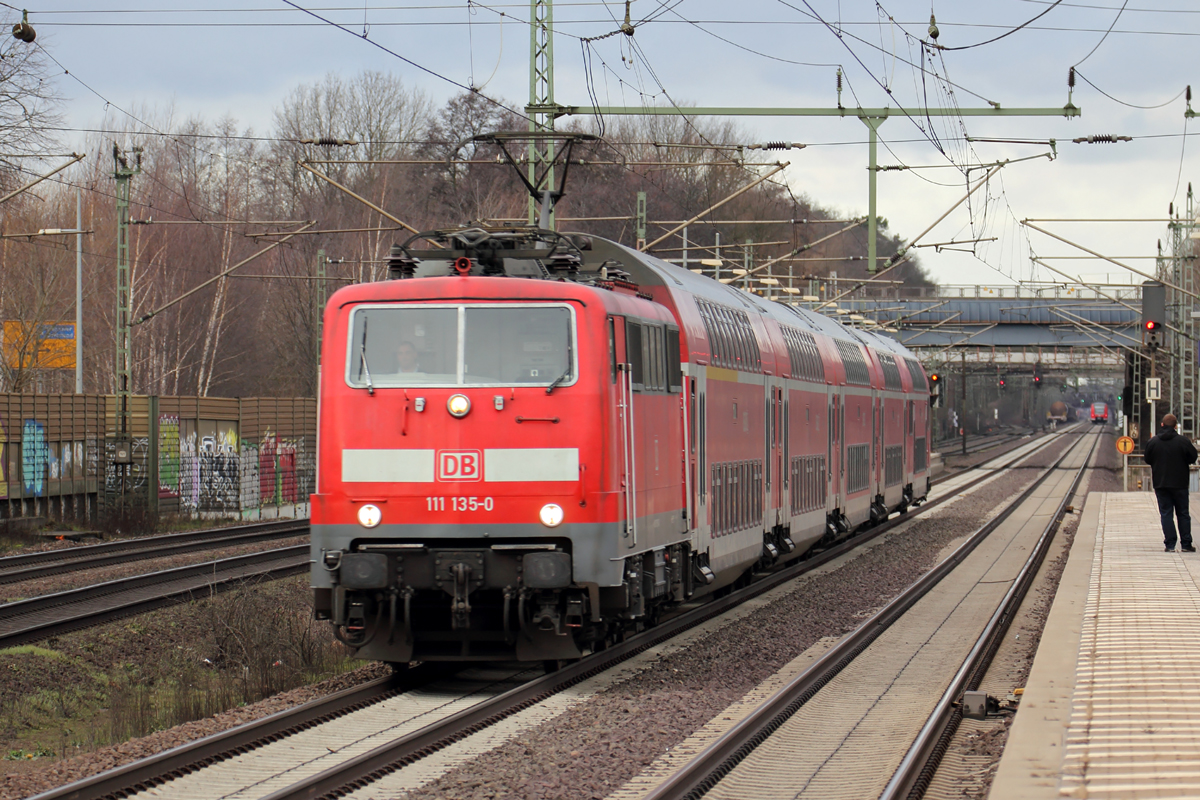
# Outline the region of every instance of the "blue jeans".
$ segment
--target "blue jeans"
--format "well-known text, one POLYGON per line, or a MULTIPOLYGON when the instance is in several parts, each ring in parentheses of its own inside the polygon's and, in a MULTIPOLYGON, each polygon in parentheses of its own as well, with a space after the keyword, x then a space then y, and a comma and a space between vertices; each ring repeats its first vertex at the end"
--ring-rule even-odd
POLYGON ((1183 547, 1192 547, 1191 524, 1189 509, 1189 495, 1187 489, 1174 489, 1154 488, 1159 508, 1165 547, 1174 548, 1176 541, 1176 532, 1173 516, 1177 516, 1179 523, 1179 539, 1183 547))

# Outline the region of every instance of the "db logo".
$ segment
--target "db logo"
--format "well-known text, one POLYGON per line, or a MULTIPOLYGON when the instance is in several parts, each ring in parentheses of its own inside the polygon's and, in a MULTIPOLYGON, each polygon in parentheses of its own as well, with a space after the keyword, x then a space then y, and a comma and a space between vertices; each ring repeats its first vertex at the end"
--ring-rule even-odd
POLYGON ((477 450, 471 450, 455 451, 443 450, 437 452, 437 481, 482 481, 482 453, 477 450))

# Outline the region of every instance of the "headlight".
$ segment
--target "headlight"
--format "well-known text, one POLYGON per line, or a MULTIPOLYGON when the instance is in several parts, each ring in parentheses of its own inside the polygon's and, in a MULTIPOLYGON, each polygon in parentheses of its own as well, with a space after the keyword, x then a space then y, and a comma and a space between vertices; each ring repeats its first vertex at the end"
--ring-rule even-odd
POLYGON ((380 508, 372 504, 367 504, 360 507, 357 514, 358 520, 363 527, 367 528, 374 528, 380 524, 382 515, 380 508))
POLYGON ((554 528, 561 524, 564 518, 564 513, 562 508, 558 504, 550 503, 545 505, 540 509, 539 514, 540 521, 547 527, 554 528))
POLYGON ((447 408, 449 413, 456 418, 463 418, 470 410, 471 405, 469 398, 461 394, 455 394, 450 397, 447 402, 447 408))

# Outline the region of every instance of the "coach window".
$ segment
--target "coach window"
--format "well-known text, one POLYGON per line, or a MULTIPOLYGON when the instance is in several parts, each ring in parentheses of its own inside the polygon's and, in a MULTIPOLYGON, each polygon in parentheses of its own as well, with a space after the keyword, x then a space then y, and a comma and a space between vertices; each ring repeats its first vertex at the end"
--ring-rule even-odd
POLYGON ((668 377, 668 389, 673 392, 682 390, 683 385, 682 372, 682 355, 680 350, 679 331, 674 328, 668 328, 666 334, 666 353, 668 377))
POLYGON ((725 316, 725 308, 715 308, 716 316, 716 323, 720 327, 721 335, 721 339, 724 361, 721 366, 724 367, 733 367, 737 360, 737 352, 733 346, 733 337, 730 330, 730 322, 725 316))
POLYGON ((737 357, 738 366, 743 369, 749 369, 749 354, 743 328, 738 324, 738 320, 736 316, 733 312, 727 312, 729 317, 729 324, 736 343, 737 357))
POLYGON ((654 340, 655 326, 641 325, 642 378, 642 388, 646 391, 653 391, 655 387, 655 352, 654 340))
POLYGON ((663 356, 664 343, 662 326, 656 325, 651 328, 652 335, 651 340, 651 362, 653 366, 653 390, 660 391, 665 390, 665 368, 663 356))
POLYGON ((626 320, 626 352, 630 367, 631 384, 635 390, 642 390, 644 386, 643 330, 641 324, 626 320))
POLYGON ((688 385, 689 390, 688 393, 689 402, 688 411, 688 431, 690 451, 693 455, 697 452, 696 431, 697 397, 696 393, 695 378, 689 380, 688 385))
POLYGON ((615 333, 615 321, 613 317, 609 317, 607 321, 607 331, 609 355, 610 379, 610 383, 615 384, 616 380, 617 368, 616 340, 615 333))

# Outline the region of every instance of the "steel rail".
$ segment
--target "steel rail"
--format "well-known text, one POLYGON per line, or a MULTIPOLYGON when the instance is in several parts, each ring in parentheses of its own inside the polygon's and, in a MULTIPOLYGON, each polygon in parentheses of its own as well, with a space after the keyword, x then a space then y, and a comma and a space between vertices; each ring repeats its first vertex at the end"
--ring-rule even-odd
MULTIPOLYGON (((30 800, 77 800, 123 796, 267 744, 391 696, 396 691, 393 679, 383 679, 352 690, 347 690, 159 754, 40 794, 30 800)), ((481 728, 604 670, 625 659, 779 585, 844 554, 914 516, 945 501, 991 477, 988 472, 943 497, 937 498, 873 529, 838 544, 798 564, 788 566, 744 590, 680 615, 659 627, 542 678, 494 699, 483 713, 472 715, 475 729, 481 728)), ((452 731, 446 721, 434 725, 441 731, 440 738, 429 728, 420 743, 433 742, 415 758, 411 752, 404 756, 406 764, 449 744, 471 731, 452 731)), ((373 767, 378 774, 393 771, 394 762, 373 767)), ((1003 469, 1028 456, 1033 452, 1014 458, 998 468, 1003 469)), ((443 677, 446 665, 427 665, 430 670, 440 669, 443 677)), ((1048 437, 1034 453, 1057 439, 1048 437)), ((424 665, 404 674, 413 677, 424 665)), ((388 761, 385 757, 371 760, 371 764, 388 761)))
POLYGON ((426 664, 334 693, 248 723, 164 751, 157 754, 34 796, 28 800, 95 800, 120 797, 149 789, 173 779, 236 756, 336 718, 349 714, 446 676, 445 665, 426 664))
MULTIPOLYGON (((981 436, 977 435, 968 438, 968 453, 980 452, 1012 441, 1031 436, 1037 435, 1037 431, 1031 428, 1023 432, 1010 432, 981 436)), ((941 448, 948 445, 957 448, 961 446, 962 436, 957 436, 933 442, 935 446, 941 448)), ((948 452, 947 455, 962 455, 957 452, 948 452)))
POLYGON ((288 520, 121 540, 91 545, 16 555, 0 558, 0 584, 13 583, 73 571, 230 546, 234 546, 307 533, 308 520, 288 520))
POLYGON ((119 579, 76 589, 0 605, 0 649, 91 626, 103 622, 226 590, 245 578, 279 578, 300 573, 309 568, 310 550, 309 545, 298 545, 119 579), (13 627, 23 617, 29 622, 13 627))
POLYGON ((690 800, 702 797, 739 763, 792 716, 940 581, 957 567, 986 537, 1003 523, 1049 477, 1080 443, 1080 438, 1001 512, 974 532, 949 556, 907 588, 853 632, 847 635, 806 669, 647 795, 643 800, 674 800, 681 797, 690 800))
POLYGON ((1067 506, 1074 496, 1099 442, 1097 437, 1054 513, 1049 520, 1026 562, 954 677, 878 800, 919 800, 927 789, 962 719, 960 700, 964 691, 978 688, 1002 640, 1034 580, 1055 535, 1067 506))
MULTIPOLYGON (((681 614, 620 644, 589 656, 572 665, 532 681, 374 749, 267 796, 265 800, 310 800, 330 795, 338 796, 361 787, 540 702, 670 638, 720 615, 856 548, 927 509, 932 508, 991 477, 990 472, 965 484, 955 491, 836 545, 805 561, 781 568, 744 589, 681 614)), ((1013 458, 1005 467, 1030 456, 1033 452, 1013 458)), ((1050 436, 1035 452, 1058 438, 1050 436)))

